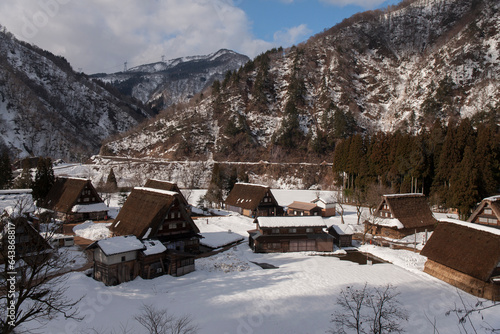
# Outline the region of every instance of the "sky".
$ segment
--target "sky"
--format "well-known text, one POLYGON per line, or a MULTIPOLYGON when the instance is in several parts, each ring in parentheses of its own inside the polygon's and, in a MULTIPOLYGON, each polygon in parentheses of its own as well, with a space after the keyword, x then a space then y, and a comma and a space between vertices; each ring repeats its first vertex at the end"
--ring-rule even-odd
POLYGON ((101 72, 109 73, 123 71, 125 61, 128 68, 149 63, 186 56, 210 54, 222 48, 230 49, 246 55, 251 58, 274 47, 288 47, 304 41, 313 35, 331 27, 355 13, 396 4, 400 0, 83 0, 18 0, 0 2, 0 24, 18 38, 66 58, 75 69, 89 74, 101 72))

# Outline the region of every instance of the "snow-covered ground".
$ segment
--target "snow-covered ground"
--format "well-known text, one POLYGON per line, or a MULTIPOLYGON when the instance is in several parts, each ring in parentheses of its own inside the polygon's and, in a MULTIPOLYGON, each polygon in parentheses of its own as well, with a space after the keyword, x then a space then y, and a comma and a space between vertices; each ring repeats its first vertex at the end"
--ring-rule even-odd
MULTIPOLYGON (((331 315, 336 311, 341 311, 336 302, 339 291, 347 286, 361 286, 366 283, 370 286, 394 285, 400 294, 398 298, 410 315, 409 322, 403 325, 407 333, 433 333, 432 322, 436 323, 440 334, 459 333, 457 318, 452 315, 447 317, 445 313, 461 303, 460 296, 468 303, 475 304, 477 298, 458 291, 453 287, 422 272, 426 258, 414 252, 366 245, 359 249, 391 262, 372 265, 361 265, 329 256, 313 256, 309 253, 254 254, 246 242, 213 256, 196 260, 196 271, 181 277, 164 276, 151 280, 138 279, 109 288, 81 273, 68 273, 68 296, 82 299, 78 307, 84 319, 80 322, 66 320, 59 316, 51 321, 43 331, 47 333, 88 333, 94 330, 100 333, 120 332, 122 326, 126 326, 133 333, 147 333, 133 318, 145 304, 168 310, 173 316, 190 315, 200 329, 198 333, 325 333, 331 326, 331 315), (266 271, 254 263, 267 263, 279 268, 266 271)), ((255 228, 252 219, 238 215, 228 214, 227 216, 202 218, 195 221, 204 236, 218 246, 228 241, 227 236, 247 238, 246 231, 255 228)), ((481 313, 492 326, 500 327, 497 307, 481 313)), ((345 221, 355 223, 357 219, 355 208, 346 206, 345 221)), ((480 327, 481 320, 479 316, 475 320, 476 327, 480 327)), ((338 216, 329 220, 339 220, 338 216)))

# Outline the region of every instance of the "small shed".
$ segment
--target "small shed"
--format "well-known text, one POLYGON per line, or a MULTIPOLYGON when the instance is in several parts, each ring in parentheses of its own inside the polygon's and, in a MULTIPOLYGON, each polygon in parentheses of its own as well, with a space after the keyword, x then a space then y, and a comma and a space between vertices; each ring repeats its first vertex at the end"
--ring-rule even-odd
POLYGON ((352 245, 352 241, 353 231, 351 227, 349 225, 345 224, 332 224, 328 229, 328 233, 334 237, 334 242, 337 246, 342 247, 351 247, 352 245))
POLYGON ((336 202, 332 199, 331 198, 330 200, 319 197, 314 200, 310 203, 316 204, 316 205, 321 208, 321 216, 326 217, 331 217, 336 215, 336 202))
POLYGON ((500 301, 500 230, 495 228, 475 224, 456 220, 447 219, 440 222, 421 252, 427 259, 424 269, 425 272, 478 297, 500 301))

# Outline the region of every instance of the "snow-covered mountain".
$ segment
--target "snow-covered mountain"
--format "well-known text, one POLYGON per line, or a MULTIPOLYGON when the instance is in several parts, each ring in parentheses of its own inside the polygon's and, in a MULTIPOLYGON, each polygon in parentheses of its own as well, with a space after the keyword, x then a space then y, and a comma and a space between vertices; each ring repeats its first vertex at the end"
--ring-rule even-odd
POLYGON ((5 147, 16 157, 22 157, 30 155, 58 158, 77 159, 97 153, 103 139, 127 130, 153 115, 151 111, 143 106, 140 102, 123 96, 115 89, 89 79, 86 75, 74 72, 68 62, 63 58, 52 54, 37 47, 17 40, 10 33, 3 31, 0 35, 0 148, 5 147))
POLYGON ((123 72, 111 74, 97 74, 92 76, 105 82, 110 83, 123 93, 134 97, 146 104, 150 104, 158 110, 180 102, 186 102, 195 95, 212 84, 214 80, 222 80, 226 72, 236 70, 250 60, 248 57, 226 49, 222 49, 210 55, 184 57, 135 67, 123 72))
POLYGON ((286 50, 275 49, 259 56, 221 82, 217 83, 194 103, 169 109, 153 123, 118 140, 109 142, 101 149, 101 154, 157 157, 195 160, 211 158, 217 161, 328 161, 333 148, 332 139, 340 138, 350 131, 365 131, 369 132, 402 130, 416 132, 438 120, 448 121, 473 116, 479 121, 485 114, 498 113, 500 106, 500 57, 500 2, 496 0, 407 0, 398 5, 382 10, 360 13, 327 30, 304 43, 286 50))

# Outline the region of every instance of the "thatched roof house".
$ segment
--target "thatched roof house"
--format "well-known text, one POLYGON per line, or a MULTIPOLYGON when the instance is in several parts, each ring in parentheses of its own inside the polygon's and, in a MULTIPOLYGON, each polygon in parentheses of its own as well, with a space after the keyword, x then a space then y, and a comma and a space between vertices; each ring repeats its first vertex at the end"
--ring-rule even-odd
POLYGON ((485 225, 496 227, 500 227, 500 195, 497 196, 489 197, 482 200, 480 204, 472 214, 467 221, 470 222, 485 225))
POLYGON ((244 183, 236 183, 225 201, 226 207, 229 211, 234 211, 249 217, 270 216, 283 215, 283 208, 278 204, 269 187, 261 185, 244 183))
POLYGON ((143 186, 146 188, 150 188, 168 191, 174 192, 178 193, 180 197, 183 201, 186 206, 188 206, 188 202, 187 201, 181 192, 179 188, 176 183, 168 181, 153 179, 148 179, 145 185, 143 186))
POLYGON ((54 184, 41 205, 41 207, 55 212, 57 217, 65 222, 83 221, 88 219, 97 220, 105 219, 108 213, 108 209, 93 186, 90 180, 81 178, 57 178, 54 184))
POLYGON ((476 296, 500 301, 500 230, 484 226, 453 220, 440 221, 421 253, 428 258, 424 271, 442 280, 476 296))
POLYGON ((133 189, 113 223, 110 227, 111 232, 116 236, 133 235, 140 239, 152 238, 157 238, 168 245, 171 249, 176 249, 182 251, 197 251, 199 247, 199 230, 186 210, 185 205, 180 194, 176 192, 143 187, 139 187, 133 189))
POLYGON ((433 230, 437 222, 432 213, 424 195, 416 193, 408 194, 383 195, 382 200, 374 213, 371 221, 365 221, 365 227, 368 233, 377 236, 381 236, 390 238, 399 239, 416 232, 431 231, 433 230))

